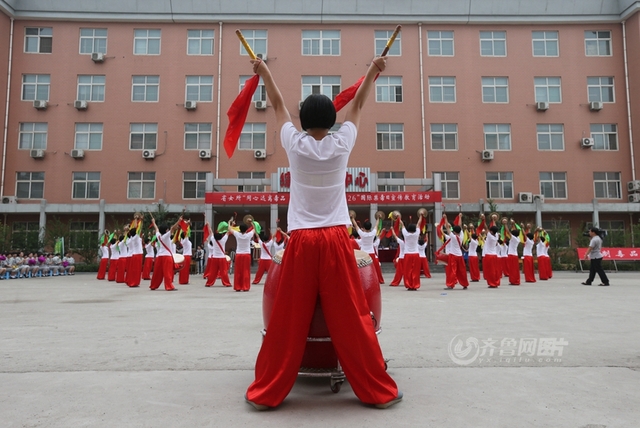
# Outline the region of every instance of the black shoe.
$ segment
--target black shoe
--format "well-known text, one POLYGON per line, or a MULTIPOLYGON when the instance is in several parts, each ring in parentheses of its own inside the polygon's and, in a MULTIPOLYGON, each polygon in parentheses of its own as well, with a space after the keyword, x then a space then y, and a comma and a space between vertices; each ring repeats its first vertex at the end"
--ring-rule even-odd
POLYGON ((589 286, 593 285, 590 283, 584 282, 580 283, 583 285, 589 286))
POLYGON ((609 284, 606 284, 603 283, 599 284, 599 286, 609 286, 609 284))

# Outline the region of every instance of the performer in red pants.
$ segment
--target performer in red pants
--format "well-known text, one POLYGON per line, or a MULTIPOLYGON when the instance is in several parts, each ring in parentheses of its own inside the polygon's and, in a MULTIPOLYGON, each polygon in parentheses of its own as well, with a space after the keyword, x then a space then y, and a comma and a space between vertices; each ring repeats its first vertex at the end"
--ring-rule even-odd
POLYGON ((126 282, 129 287, 139 287, 141 280, 141 275, 143 260, 143 254, 142 239, 139 234, 140 230, 130 229, 128 233, 129 240, 127 244, 131 252, 129 265, 128 265, 126 277, 126 282))
POLYGON ((446 229, 443 229, 443 233, 447 236, 446 249, 448 256, 446 271, 446 289, 453 289, 458 282, 465 290, 469 285, 462 250, 462 242, 463 236, 461 227, 458 225, 454 225, 449 233, 446 229))
MULTIPOLYGON (((109 247, 108 242, 100 247, 101 253, 101 258, 98 272, 97 277, 98 280, 104 280, 106 276, 109 259, 109 247)), ((108 241, 108 237, 107 240, 108 241)))
POLYGON ((402 394, 385 369, 385 364, 370 316, 346 228, 350 223, 344 184, 344 176, 350 153, 354 146, 362 107, 377 74, 385 69, 385 58, 376 58, 372 62, 340 129, 329 136, 329 131, 337 119, 332 100, 323 95, 310 95, 304 102, 300 110, 300 118, 304 134, 295 129, 281 94, 264 62, 257 60, 252 61, 255 72, 262 77, 281 132, 281 142, 288 156, 291 173, 290 200, 288 211, 288 227, 292 234, 283 257, 279 287, 266 333, 255 367, 255 380, 249 387, 245 396, 246 401, 260 411, 277 406, 285 399, 295 382, 306 345, 306 340, 316 303, 320 299, 324 316, 336 353, 354 393, 362 402, 386 408, 402 400, 402 394))
POLYGON ((515 227, 515 223, 512 219, 511 224, 511 230, 505 229, 505 234, 507 235, 508 243, 508 248, 507 259, 509 283, 511 285, 520 285, 521 278, 520 277, 520 261, 518 251, 518 247, 520 243, 520 237, 521 231, 515 227))
POLYGON ((116 281, 117 273, 119 265, 119 255, 118 244, 117 246, 118 241, 116 238, 112 238, 109 245, 111 254, 110 253, 110 258, 107 277, 108 281, 116 281))
POLYGON ((228 261, 226 257, 225 248, 228 237, 228 222, 220 222, 217 229, 217 233, 212 233, 210 225, 207 221, 205 225, 209 232, 207 243, 207 247, 208 259, 205 274, 206 280, 205 287, 212 287, 219 276, 223 286, 228 287, 232 286, 228 275, 228 261))
POLYGON ((469 270, 471 282, 478 282, 480 279, 479 263, 477 251, 478 247, 478 236, 476 233, 472 233, 471 238, 468 245, 468 258, 469 270))
POLYGON ((144 280, 150 280, 155 256, 155 250, 153 245, 148 238, 145 238, 145 252, 144 263, 141 277, 144 280))
POLYGON ((260 253, 259 266, 253 281, 252 284, 258 284, 262 278, 263 275, 268 272, 270 266, 272 261, 272 239, 266 235, 266 234, 263 230, 259 236, 260 253))
POLYGON ((354 228, 360 237, 360 249, 368 253, 372 260, 380 284, 383 284, 384 282, 379 261, 374 247, 376 240, 377 231, 372 229, 372 225, 369 220, 363 221, 363 229, 358 225, 354 217, 351 217, 351 221, 354 228))
POLYGON ((397 255, 394 261, 395 269, 396 271, 394 277, 391 282, 389 286, 398 286, 403 279, 404 271, 404 252, 405 244, 404 240, 396 236, 394 231, 394 237, 398 245, 397 255))
POLYGON ((489 232, 486 236, 486 239, 484 245, 485 255, 483 258, 483 271, 489 288, 496 288, 500 286, 502 273, 502 269, 497 256, 499 235, 498 234, 498 227, 494 225, 490 227, 489 232))
POLYGON ((237 243, 236 252, 234 262, 234 277, 233 286, 235 291, 241 291, 245 292, 250 290, 251 248, 253 238, 257 235, 254 228, 250 230, 246 223, 239 224, 239 232, 231 228, 229 228, 228 234, 232 234, 235 236, 237 243))
MULTIPOLYGON (((192 256, 192 244, 188 236, 184 236, 184 238, 180 241, 183 249, 184 263, 182 268, 179 272, 179 284, 184 285, 189 283, 190 276, 190 272, 192 256)), ((187 224, 191 221, 186 220, 187 224)))
POLYGON ((164 281, 165 290, 170 291, 176 290, 173 284, 174 272, 174 263, 171 248, 171 238, 176 229, 180 226, 178 221, 170 228, 165 224, 157 226, 152 216, 152 226, 154 227, 158 243, 158 253, 154 264, 154 268, 150 286, 151 291, 159 288, 160 284, 164 281))
POLYGON ((426 254, 426 249, 428 242, 425 234, 424 237, 419 239, 418 243, 419 247, 419 253, 421 264, 422 270, 426 278, 431 278, 431 276, 428 261, 426 254))
POLYGON ((523 250, 523 270, 525 282, 536 282, 534 264, 532 252, 534 235, 531 233, 527 233, 523 250))

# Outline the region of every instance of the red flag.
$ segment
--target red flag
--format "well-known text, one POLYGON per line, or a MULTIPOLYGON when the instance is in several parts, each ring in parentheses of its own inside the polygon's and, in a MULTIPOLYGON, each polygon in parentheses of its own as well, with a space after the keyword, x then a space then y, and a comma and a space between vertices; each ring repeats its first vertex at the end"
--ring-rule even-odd
POLYGON ((230 107, 227 113, 229 119, 229 123, 224 140, 224 148, 229 158, 232 157, 247 117, 248 111, 251 104, 252 98, 257 88, 260 78, 257 74, 246 81, 244 86, 230 107))
POLYGON ((179 223, 179 226, 182 230, 185 236, 187 236, 187 233, 189 228, 189 224, 185 221, 181 219, 179 223))
POLYGON ((460 213, 454 220, 454 226, 460 226, 461 224, 461 219, 462 217, 460 213))
POLYGON ((361 85, 365 77, 366 76, 362 76, 356 83, 342 91, 336 96, 333 102, 337 113, 339 111, 353 99, 358 89, 361 85))
POLYGON ((204 227, 203 234, 203 242, 207 242, 209 235, 209 227, 204 227))
POLYGON ((444 235, 442 230, 446 222, 446 218, 443 216, 440 221, 436 229, 436 231, 438 238, 442 241, 444 241, 444 235))

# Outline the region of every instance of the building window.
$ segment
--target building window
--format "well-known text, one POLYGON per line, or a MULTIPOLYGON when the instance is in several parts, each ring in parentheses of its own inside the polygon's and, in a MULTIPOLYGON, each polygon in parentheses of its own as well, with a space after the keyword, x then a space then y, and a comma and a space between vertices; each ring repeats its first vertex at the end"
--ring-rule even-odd
POLYGON ((203 199, 205 196, 205 192, 206 178, 207 172, 183 172, 183 199, 203 199))
POLYGON ((431 150, 458 150, 458 124, 431 124, 431 150))
POLYGON ((48 123, 35 123, 27 122, 25 123, 20 123, 19 144, 19 149, 29 150, 36 149, 46 149, 47 143, 48 123))
POLYGON ((155 172, 128 172, 128 199, 155 199, 155 172))
POLYGON ((132 81, 132 102, 157 102, 159 98, 159 76, 133 76, 132 81))
MULTIPOLYGON (((405 172, 396 172, 390 171, 392 172, 377 172, 377 179, 405 179, 405 172)), ((378 190, 376 191, 383 192, 397 192, 406 190, 404 185, 378 185, 378 190)))
POLYGON ((427 31, 428 49, 428 56, 454 56, 454 31, 427 31))
POLYGON ((211 149, 212 133, 212 123, 185 123, 185 135, 184 150, 194 150, 211 149))
MULTIPOLYGON (((266 89, 263 81, 261 77, 255 92, 253 96, 253 101, 267 101, 266 89)), ((249 79, 254 76, 240 76, 239 87, 240 92, 243 89, 246 82, 249 79)))
POLYGON ((441 178, 442 199, 460 199, 460 191, 459 172, 440 172, 441 178))
POLYGON ((266 149, 266 123, 245 123, 238 144, 238 149, 243 150, 247 150, 266 149))
MULTIPOLYGON (((374 32, 375 56, 380 56, 385 48, 388 41, 392 35, 394 31, 376 30, 374 32)), ((387 54, 389 56, 401 56, 401 33, 399 33, 396 38, 393 44, 390 48, 387 54)))
POLYGON ((302 55, 312 55, 316 56, 323 55, 336 56, 340 55, 340 30, 302 30, 302 55))
POLYGON ((594 172, 593 174, 595 193, 595 198, 602 199, 621 199, 621 176, 620 172, 594 172))
POLYGON ((611 41, 611 31, 585 31, 585 52, 586 56, 612 56, 611 41))
POLYGON ((482 92, 483 102, 488 103, 508 103, 508 78, 504 77, 482 77, 482 92))
POLYGON ((186 101, 212 102, 213 98, 213 76, 186 76, 186 101))
POLYGON ((134 55, 160 55, 161 30, 160 29, 136 29, 134 32, 134 55))
POLYGON ((545 198, 556 199, 567 199, 567 187, 566 172, 539 172, 540 186, 540 192, 545 198))
POLYGON ((78 88, 77 99, 80 100, 96 102, 103 102, 105 98, 105 75, 80 75, 78 78, 78 88))
POLYGON ((513 199, 513 172, 486 172, 486 181, 487 199, 513 199))
POLYGON ((130 126, 130 150, 157 150, 157 123, 132 123, 130 126))
POLYGON ((437 77, 429 77, 429 84, 430 102, 447 102, 452 103, 456 102, 456 77, 437 77))
POLYGON ((481 56, 507 56, 506 43, 506 31, 480 31, 480 44, 481 56))
MULTIPOLYGON (((256 55, 261 54, 263 55, 263 59, 267 54, 267 30, 244 30, 243 28, 242 33, 245 39, 253 51, 256 55)), ((241 42, 240 44, 240 55, 249 56, 245 49, 241 42)))
POLYGON ((44 188, 45 172, 17 172, 16 177, 16 197, 19 199, 44 199, 44 188))
POLYGON ((40 229, 39 222, 13 222, 11 234, 11 248, 22 248, 33 249, 42 247, 44 245, 40 240, 40 229))
POLYGON ((69 240, 68 247, 71 249, 82 249, 95 248, 95 244, 98 240, 98 222, 81 222, 75 221, 69 223, 69 240))
POLYGON ((187 30, 187 55, 213 55, 214 50, 214 30, 187 30))
POLYGON ((510 125, 508 124, 484 124, 485 150, 511 150, 510 125))
POLYGON ((103 123, 76 123, 75 128, 75 142, 74 147, 75 149, 90 150, 102 150, 103 134, 103 123))
POLYGON ((101 172, 73 172, 72 176, 73 180, 72 185, 72 199, 99 199, 100 193, 100 182, 101 172))
POLYGON ((340 92, 341 84, 341 80, 340 76, 302 76, 302 100, 306 99, 309 95, 316 94, 321 94, 326 96, 333 100, 340 92))
POLYGON ((559 52, 558 31, 532 31, 533 57, 555 57, 559 56, 559 52))
POLYGON ((619 150, 618 144, 617 125, 615 124, 590 124, 590 130, 591 136, 594 140, 593 150, 608 150, 615 151, 619 150))
MULTIPOLYGON (((238 171, 238 179, 262 179, 266 178, 266 172, 242 172, 238 171)), ((265 185, 239 185, 238 188, 238 192, 265 192, 265 185)))
POLYGON ((567 248, 572 247, 570 222, 567 220, 552 220, 548 221, 542 220, 542 226, 545 231, 549 232, 550 238, 550 246, 558 248, 567 248))
POLYGON ((376 102, 387 102, 398 103, 403 101, 402 77, 398 76, 380 76, 376 81, 376 102))
POLYGON ((538 150, 542 151, 551 150, 560 151, 564 150, 564 124, 537 124, 537 136, 538 150))
POLYGON ((377 150, 403 150, 403 141, 404 125, 395 123, 385 123, 381 124, 376 124, 377 138, 377 150))
POLYGON ((614 102, 614 77, 587 77, 588 91, 588 101, 614 102))
POLYGON ((535 102, 561 103, 561 77, 534 77, 535 102))
POLYGON ((85 28, 80 30, 80 54, 84 54, 101 53, 106 54, 107 50, 107 29, 99 29, 85 28))
POLYGON ((39 75, 29 74, 22 75, 22 101, 29 101, 40 100, 49 101, 50 83, 50 75, 46 74, 39 75))
POLYGON ((41 28, 33 27, 25 27, 25 52, 30 53, 52 53, 52 28, 48 27, 41 28))

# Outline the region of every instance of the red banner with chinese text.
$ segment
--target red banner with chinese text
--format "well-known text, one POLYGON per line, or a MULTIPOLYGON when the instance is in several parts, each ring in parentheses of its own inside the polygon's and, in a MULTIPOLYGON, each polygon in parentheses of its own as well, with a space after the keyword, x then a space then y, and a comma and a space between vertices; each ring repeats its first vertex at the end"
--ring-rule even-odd
MULTIPOLYGON (((430 191, 426 192, 381 192, 347 193, 346 196, 348 205, 366 205, 374 203, 385 205, 404 205, 427 204, 441 202, 442 198, 441 192, 435 191, 430 191)), ((205 194, 205 203, 219 205, 264 205, 271 204, 288 205, 290 193, 273 193, 257 192, 253 193, 245 192, 209 192, 205 194)))
MULTIPOLYGON (((603 260, 620 261, 626 261, 640 260, 640 248, 606 248, 601 250, 603 256, 603 260)), ((585 260, 585 256, 588 248, 577 248, 578 256, 580 260, 585 260)))

